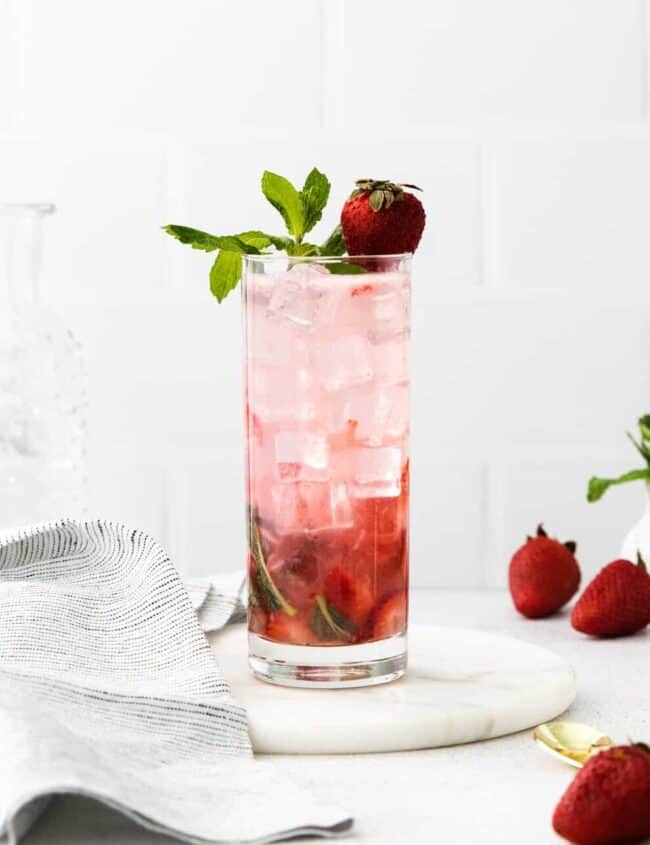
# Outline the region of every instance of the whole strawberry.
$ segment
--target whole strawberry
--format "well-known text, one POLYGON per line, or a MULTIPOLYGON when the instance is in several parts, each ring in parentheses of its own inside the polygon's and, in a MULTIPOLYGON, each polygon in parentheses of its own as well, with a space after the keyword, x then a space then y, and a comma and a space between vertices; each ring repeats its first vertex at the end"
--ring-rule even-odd
POLYGON ((516 608, 520 613, 529 618, 540 618, 552 614, 568 602, 578 590, 580 579, 580 570, 575 557, 576 543, 572 541, 562 543, 549 537, 540 523, 535 537, 528 537, 526 543, 516 551, 511 560, 509 570, 509 583, 511 595, 516 608))
POLYGON ((616 637, 634 634, 650 624, 650 579, 644 562, 639 555, 637 564, 622 559, 616 560, 604 567, 596 577, 588 585, 573 610, 571 618, 572 626, 578 631, 596 637, 616 637))
POLYGON ((650 749, 644 744, 615 747, 598 753, 589 760, 576 776, 562 797, 553 814, 553 827, 558 834, 579 845, 615 845, 625 843, 636 843, 650 837, 650 749))
POLYGON ((356 188, 344 205, 341 216, 342 235, 349 255, 384 255, 414 252, 420 241, 425 223, 425 213, 422 204, 412 193, 405 192, 404 188, 420 190, 416 185, 394 183, 389 181, 364 179, 356 181, 356 188))

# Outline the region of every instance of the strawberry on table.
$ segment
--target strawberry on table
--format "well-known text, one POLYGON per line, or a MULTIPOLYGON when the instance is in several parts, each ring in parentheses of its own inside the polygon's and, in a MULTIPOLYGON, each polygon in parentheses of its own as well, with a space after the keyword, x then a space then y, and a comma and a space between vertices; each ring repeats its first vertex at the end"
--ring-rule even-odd
POLYGON ((618 845, 641 842, 650 836, 650 749, 645 744, 615 747, 601 752, 590 759, 576 776, 562 797, 553 814, 553 827, 558 834, 578 845, 618 845))
POLYGON ((389 255, 415 251, 420 241, 425 223, 425 214, 423 206, 414 194, 406 192, 404 188, 419 190, 415 185, 395 183, 385 180, 360 179, 356 181, 356 188, 344 205, 341 216, 342 236, 349 255, 389 255))
POLYGON ((650 624, 650 576, 643 560, 639 555, 637 564, 622 559, 616 560, 605 566, 587 587, 574 608, 571 618, 571 623, 575 630, 596 637, 616 637, 634 634, 650 624))
POLYGON ((576 545, 573 541, 562 543, 549 537, 540 523, 535 537, 529 537, 526 543, 516 551, 511 560, 509 570, 509 583, 511 595, 516 608, 521 614, 529 618, 540 618, 550 615, 566 604, 578 590, 580 579, 580 570, 575 557, 576 545))

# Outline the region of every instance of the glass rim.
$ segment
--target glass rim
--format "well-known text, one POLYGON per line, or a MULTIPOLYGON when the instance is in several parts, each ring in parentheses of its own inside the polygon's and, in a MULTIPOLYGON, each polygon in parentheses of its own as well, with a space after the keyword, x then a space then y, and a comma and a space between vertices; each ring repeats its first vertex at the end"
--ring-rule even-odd
POLYGON ((246 254, 242 256, 246 262, 258 262, 271 263, 274 261, 288 261, 306 263, 331 263, 335 262, 344 263, 348 263, 360 260, 410 260, 413 256, 412 252, 388 254, 373 254, 328 256, 320 255, 313 255, 291 256, 283 252, 277 252, 269 254, 246 254))
POLYGON ((25 213, 42 216, 56 212, 56 207, 53 203, 45 202, 29 202, 25 203, 19 202, 0 202, 0 214, 17 213, 25 213))

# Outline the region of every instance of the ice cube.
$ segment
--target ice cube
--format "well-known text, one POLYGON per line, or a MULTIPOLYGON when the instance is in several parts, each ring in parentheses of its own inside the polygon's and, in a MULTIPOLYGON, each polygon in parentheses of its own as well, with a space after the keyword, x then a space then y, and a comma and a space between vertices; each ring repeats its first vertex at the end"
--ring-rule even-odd
POLYGON ((381 383, 386 385, 407 382, 409 377, 409 357, 408 338, 397 335, 372 346, 372 366, 376 379, 381 383))
POLYGON ((316 418, 316 400, 311 379, 308 372, 300 369, 294 370, 278 367, 256 366, 248 371, 248 400, 250 408, 263 422, 268 422, 288 420, 302 422, 312 421, 316 418))
POLYGON ((380 447, 376 448, 360 448, 354 451, 354 482, 353 495, 360 498, 399 496, 401 491, 401 449, 393 447, 380 447))
POLYGON ((404 383, 394 385, 388 388, 386 392, 387 397, 390 403, 390 409, 386 423, 384 433, 387 438, 394 439, 402 438, 409 431, 410 413, 410 408, 409 385, 404 383))
POLYGON ((375 342, 379 342, 390 337, 408 334, 410 321, 410 297, 408 288, 383 287, 373 297, 375 323, 370 329, 370 339, 375 342))
POLYGON ((267 314, 288 322, 296 327, 304 329, 311 326, 322 308, 326 307, 329 295, 332 289, 324 277, 329 275, 327 269, 319 265, 298 264, 287 273, 276 278, 269 302, 267 314))
POLYGON ((281 480, 290 482, 305 481, 327 481, 330 475, 328 460, 329 458, 327 441, 324 435, 318 432, 306 431, 280 431, 275 436, 275 453, 277 476, 281 480))
POLYGON ((314 350, 314 363, 324 389, 330 391, 340 390, 355 385, 370 381, 373 376, 370 345, 366 339, 359 335, 346 335, 321 345, 314 350))
POLYGON ((347 431, 351 425, 354 430, 354 437, 358 440, 367 441, 371 445, 380 445, 383 440, 392 408, 392 401, 386 390, 370 385, 334 393, 331 396, 328 420, 328 427, 332 434, 347 431))
POLYGON ((332 513, 332 520, 333 526, 339 528, 352 527, 353 523, 353 511, 346 484, 342 482, 331 483, 330 492, 330 498, 332 513))
POLYGON ((261 309, 256 308, 250 311, 248 315, 247 346, 248 359, 256 363, 271 366, 289 366, 294 361, 297 366, 306 364, 305 360, 300 360, 303 349, 298 343, 295 329, 285 320, 269 315, 261 309))
POLYGON ((352 524, 352 508, 344 485, 339 483, 333 484, 326 482, 307 482, 303 481, 291 484, 277 483, 272 486, 271 491, 275 512, 273 520, 274 528, 280 533, 288 533, 309 530, 340 528, 349 528, 352 524))

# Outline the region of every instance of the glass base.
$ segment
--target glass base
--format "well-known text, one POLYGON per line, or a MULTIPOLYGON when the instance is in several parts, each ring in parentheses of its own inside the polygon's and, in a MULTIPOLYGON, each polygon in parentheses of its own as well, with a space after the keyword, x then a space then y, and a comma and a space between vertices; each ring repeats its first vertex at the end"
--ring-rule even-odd
POLYGON ((359 645, 337 646, 301 646, 276 643, 249 632, 249 664, 256 678, 278 685, 307 688, 341 688, 371 686, 390 682, 399 678, 405 673, 407 662, 407 639, 404 633, 382 640, 359 645))

